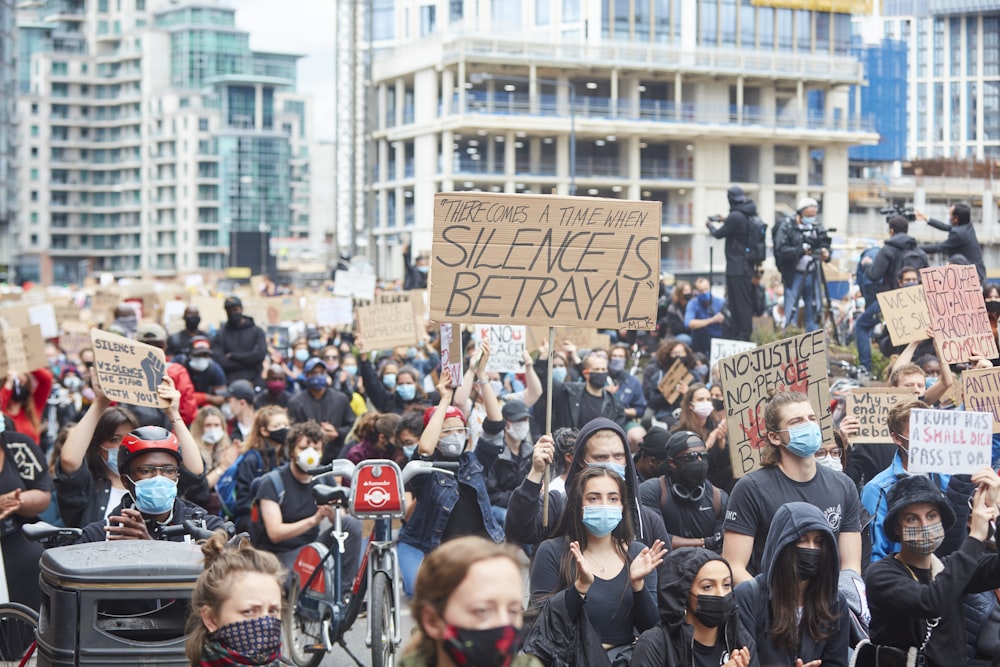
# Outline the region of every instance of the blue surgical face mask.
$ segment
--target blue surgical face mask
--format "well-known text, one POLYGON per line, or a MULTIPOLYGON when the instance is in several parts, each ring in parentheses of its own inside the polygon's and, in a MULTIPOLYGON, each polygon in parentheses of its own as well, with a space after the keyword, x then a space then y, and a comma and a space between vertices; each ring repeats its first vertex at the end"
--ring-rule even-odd
POLYGON ((819 425, 814 422, 807 422, 788 429, 790 439, 787 448, 791 453, 803 458, 812 457, 818 451, 822 444, 822 432, 819 425))
POLYGON ((611 533, 620 523, 622 519, 622 506, 591 505, 583 507, 583 523, 585 527, 590 533, 596 537, 603 537, 611 533))
POLYGON ((698 297, 699 301, 702 305, 707 306, 712 303, 712 296, 710 291, 705 293, 701 293, 698 297))
POLYGON ((405 384, 401 385, 396 385, 396 394, 404 401, 411 401, 415 398, 416 392, 416 384, 405 384))
POLYGON ((352 377, 355 377, 358 369, 356 365, 348 365, 340 367, 352 377))
POLYGON ((173 507, 177 494, 177 482, 161 475, 157 475, 151 478, 135 481, 130 479, 134 486, 134 493, 135 507, 144 514, 159 515, 170 511, 173 507))
POLYGON ((418 266, 416 267, 417 271, 423 274, 424 274, 428 273, 429 269, 429 265, 421 265, 423 266, 418 266))
POLYGON ((587 463, 588 467, 600 467, 605 468, 614 472, 622 479, 625 479, 626 470, 624 465, 607 462, 598 462, 596 463, 587 463))
POLYGON ((395 388, 396 384, 396 377, 397 377, 395 373, 387 373, 383 375, 382 380, 383 383, 386 388, 391 389, 395 388))
POLYGON ((321 375, 311 375, 307 377, 305 383, 307 388, 311 390, 318 391, 327 387, 327 377, 325 373, 321 375))
POLYGON ((408 459, 412 458, 413 455, 416 450, 417 445, 411 445, 403 446, 402 449, 405 456, 408 459))
POLYGON ((939 378, 936 376, 927 376, 925 379, 925 390, 930 388, 936 384, 939 378))
POLYGON ((554 382, 564 382, 566 378, 567 374, 567 367, 554 367, 552 370, 552 378, 554 382))
POLYGON ((409 347, 407 350, 407 358, 412 359, 414 359, 417 355, 417 349, 414 347, 409 347))
POLYGON ((814 215, 809 217, 802 217, 802 222, 803 226, 810 227, 815 224, 816 219, 814 215))
POLYGON ((297 361, 304 362, 309 359, 310 353, 308 349, 301 348, 294 351, 294 356, 297 361))
POLYGON ((105 464, 114 475, 119 475, 118 462, 118 454, 119 448, 118 446, 110 448, 104 448, 108 458, 105 460, 105 464))

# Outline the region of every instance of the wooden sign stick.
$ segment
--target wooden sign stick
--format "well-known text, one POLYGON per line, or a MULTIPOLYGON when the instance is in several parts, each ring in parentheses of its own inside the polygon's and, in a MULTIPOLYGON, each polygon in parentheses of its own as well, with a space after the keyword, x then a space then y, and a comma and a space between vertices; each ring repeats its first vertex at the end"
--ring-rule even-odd
MULTIPOLYGON (((552 368, 552 364, 554 356, 554 327, 548 326, 548 370, 546 384, 546 418, 545 433, 552 436, 552 391, 553 387, 552 368)), ((545 467, 542 480, 543 508, 542 527, 547 530, 548 526, 549 494, 549 484, 551 472, 551 463, 545 467)), ((553 450, 553 459, 555 456, 555 447, 553 450)))

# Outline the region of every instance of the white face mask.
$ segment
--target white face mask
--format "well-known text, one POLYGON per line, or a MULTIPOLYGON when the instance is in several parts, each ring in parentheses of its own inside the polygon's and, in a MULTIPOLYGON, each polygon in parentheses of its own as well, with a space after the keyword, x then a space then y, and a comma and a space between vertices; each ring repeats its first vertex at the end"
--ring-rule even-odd
POLYGON ((692 403, 692 411, 698 416, 702 418, 707 418, 714 410, 711 400, 706 401, 701 401, 692 403))
POLYGON ((828 455, 821 458, 816 458, 816 463, 836 472, 843 472, 843 466, 841 461, 839 458, 828 455))
POLYGON ((318 466, 320 462, 320 454, 316 449, 310 446, 301 452, 296 459, 297 465, 304 471, 310 470, 318 466))
POLYGON ((209 429, 205 429, 202 434, 202 439, 206 444, 215 445, 223 439, 224 435, 224 430, 221 428, 213 428, 209 429))
POLYGON ((190 369, 196 372, 203 372, 209 368, 211 359, 205 357, 192 357, 189 362, 190 369))
POLYGON ((506 428, 507 432, 514 441, 521 442, 525 440, 528 436, 530 428, 530 424, 529 420, 524 420, 522 421, 509 423, 506 428))

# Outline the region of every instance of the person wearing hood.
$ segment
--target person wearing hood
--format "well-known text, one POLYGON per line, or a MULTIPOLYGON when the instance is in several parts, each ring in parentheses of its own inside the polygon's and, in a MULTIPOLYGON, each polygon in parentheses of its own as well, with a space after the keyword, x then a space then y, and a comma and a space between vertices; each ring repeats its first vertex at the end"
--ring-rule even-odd
POLYGON ((626 511, 625 479, 609 467, 589 467, 577 474, 567 489, 567 502, 557 530, 558 536, 541 543, 531 566, 529 607, 540 608, 540 618, 526 638, 524 651, 539 658, 546 664, 578 664, 577 651, 596 652, 598 643, 612 666, 626 665, 637 635, 657 624, 656 581, 655 568, 662 564, 665 546, 660 540, 647 547, 636 539, 631 513, 626 511), (583 638, 583 641, 566 641, 571 638, 583 638))
POLYGON ((904 664, 915 653, 923 653, 923 663, 929 667, 942 667, 965 663, 966 649, 964 595, 1000 588, 1000 555, 986 552, 986 543, 997 515, 997 502, 1000 480, 991 469, 985 468, 972 475, 971 481, 977 488, 972 498, 971 523, 968 536, 957 551, 941 559, 934 555, 949 527, 957 521, 952 505, 929 478, 912 475, 899 480, 888 494, 889 510, 885 519, 886 531, 890 539, 901 544, 900 551, 871 565, 865 578, 871 614, 871 644, 881 645, 882 655, 888 647, 897 648, 898 664, 904 664))
POLYGON ((200 329, 201 319, 199 308, 193 305, 188 305, 183 312, 184 329, 169 335, 166 344, 166 354, 173 357, 187 356, 191 352, 195 338, 209 338, 208 332, 200 329))
POLYGON ((847 667, 850 635, 850 620, 847 600, 838 590, 840 563, 836 538, 825 515, 814 505, 803 502, 788 502, 777 510, 763 552, 761 573, 737 587, 735 593, 741 621, 756 641, 757 655, 762 665, 795 665, 803 667, 847 667))
POLYGON ((397 548, 399 566, 405 593, 412 596, 417 572, 424 556, 442 543, 466 535, 478 535, 498 543, 504 541, 504 531, 492 512, 486 479, 503 447, 503 417, 496 397, 487 379, 485 370, 489 355, 488 346, 484 345, 484 351, 476 370, 486 410, 480 439, 472 451, 469 447, 468 430, 465 414, 451 404, 454 390, 450 371, 446 369, 441 374, 437 390, 441 398, 438 405, 424 411, 424 429, 421 435, 416 456, 424 460, 457 462, 460 467, 452 474, 436 471, 414 477, 406 487, 416 500, 415 509, 399 533, 397 548))
MULTIPOLYGON (((922 254, 915 239, 908 234, 909 223, 905 217, 897 215, 889 218, 888 223, 890 237, 886 241, 874 259, 867 257, 862 258, 860 265, 865 271, 868 278, 875 284, 879 285, 877 292, 887 291, 895 288, 897 279, 903 266, 904 255, 916 253, 922 254)), ((858 349, 859 365, 869 372, 871 371, 871 336, 881 314, 881 308, 876 298, 872 303, 866 303, 866 309, 855 323, 855 335, 858 349)), ((922 267, 928 266, 926 255, 922 256, 922 267)), ((916 260, 911 260, 911 266, 916 260)))
POLYGON ((238 296, 230 296, 223 302, 228 322, 219 329, 212 343, 213 355, 225 372, 229 384, 238 379, 245 379, 253 383, 258 382, 262 376, 263 364, 268 355, 266 334, 263 329, 256 325, 253 319, 244 315, 242 303, 238 296))
MULTIPOLYGON (((970 264, 975 265, 981 284, 985 284, 986 278, 986 268, 983 260, 981 247, 971 220, 971 207, 965 203, 956 203, 949 209, 949 222, 946 223, 926 216, 923 212, 918 210, 914 211, 916 219, 926 221, 931 227, 948 233, 946 241, 935 244, 923 244, 919 247, 927 254, 944 253, 951 257, 960 256, 965 260, 962 264, 970 264)), ((957 263, 950 260, 949 263, 957 263)))
POLYGON ((139 325, 137 315, 133 306, 128 303, 122 303, 115 308, 113 321, 109 328, 114 327, 120 329, 120 334, 128 338, 134 338, 139 325))
POLYGON ((750 242, 750 218, 757 215, 757 205, 748 198, 741 187, 734 185, 727 190, 727 197, 731 210, 720 226, 714 226, 711 220, 706 223, 709 231, 714 238, 725 239, 726 274, 726 292, 731 314, 730 326, 732 338, 740 340, 750 340, 755 299, 755 288, 751 280, 755 273, 757 267, 748 261, 746 255, 750 242))
POLYGON ((667 575, 659 584, 665 604, 660 607, 661 625, 642 633, 635 646, 632 664, 670 667, 699 667, 703 665, 730 667, 757 667, 756 642, 743 625, 737 612, 731 569, 720 555, 705 549, 686 547, 675 550, 665 558, 664 564, 667 575))
POLYGON ((667 531, 672 537, 672 547, 702 547, 718 552, 722 547, 722 530, 728 498, 726 492, 713 486, 707 479, 708 467, 708 453, 705 443, 698 434, 690 431, 679 431, 672 434, 666 444, 666 458, 660 466, 661 476, 644 481, 639 488, 639 495, 643 505, 660 511, 667 531))
MULTIPOLYGON (((600 353, 591 352, 583 359, 582 382, 565 381, 552 384, 552 413, 551 426, 552 430, 566 427, 579 428, 593 419, 599 417, 609 418, 623 428, 627 420, 622 406, 614 392, 609 390, 608 358, 600 353)), ((547 357, 540 354, 535 364, 535 371, 541 382, 542 387, 546 387, 548 368, 547 357)))
POLYGON ((326 437, 323 453, 324 463, 338 455, 345 439, 354 426, 356 416, 350 405, 350 400, 341 392, 332 390, 329 386, 330 380, 326 364, 320 358, 312 357, 305 363, 305 388, 291 397, 288 402, 288 411, 290 422, 297 423, 312 420, 320 424, 324 430, 326 437))
POLYGON ((785 391, 776 394, 767 402, 764 413, 767 443, 762 451, 762 468, 740 478, 732 491, 726 513, 723 555, 731 565, 736 582, 742 583, 763 570, 763 554, 765 541, 772 527, 780 526, 775 517, 780 506, 789 501, 808 501, 821 511, 837 539, 842 568, 859 574, 861 570, 862 546, 860 531, 860 502, 856 488, 848 477, 816 464, 815 454, 823 442, 823 435, 813 407, 805 394, 785 391))

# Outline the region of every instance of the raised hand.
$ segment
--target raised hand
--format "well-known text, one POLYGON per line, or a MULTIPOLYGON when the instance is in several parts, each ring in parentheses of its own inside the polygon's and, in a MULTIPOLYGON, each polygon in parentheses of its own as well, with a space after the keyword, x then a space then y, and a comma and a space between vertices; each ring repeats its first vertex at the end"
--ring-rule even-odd
POLYGON ((486 372, 486 370, 491 352, 491 347, 488 340, 484 339, 481 345, 481 352, 477 360, 477 364, 475 370, 477 375, 486 372))
POLYGON ((642 590, 645 584, 644 579, 657 567, 661 564, 666 553, 665 546, 662 540, 656 540, 651 547, 645 547, 633 560, 630 566, 629 573, 631 585, 634 591, 642 590))
POLYGON ((748 667, 750 663, 750 653, 748 647, 743 647, 731 652, 729 660, 722 667, 748 667))
POLYGON ((443 401, 447 396, 447 403, 450 404, 454 391, 451 385, 453 379, 451 371, 449 368, 445 368, 441 373, 436 388, 443 401))
POLYGON ((582 552, 578 542, 572 541, 569 546, 571 554, 576 562, 577 576, 574 586, 578 592, 585 595, 589 590, 590 586, 594 583, 594 576, 587 561, 582 552))

